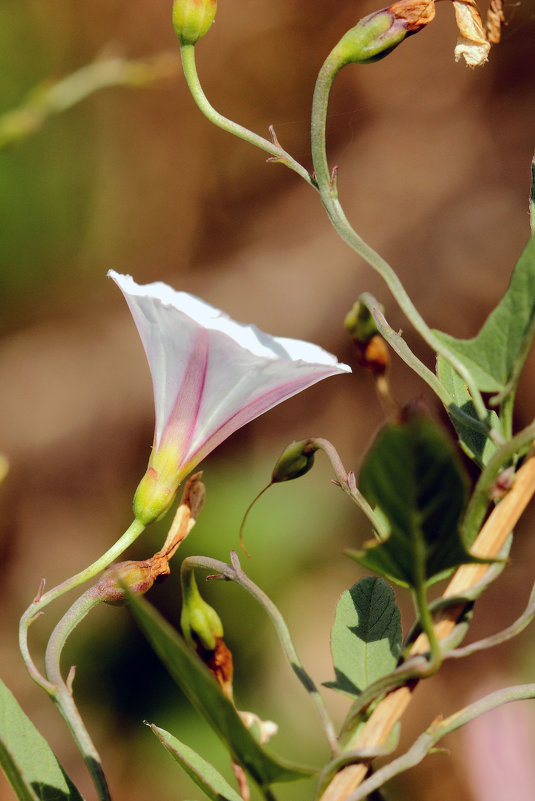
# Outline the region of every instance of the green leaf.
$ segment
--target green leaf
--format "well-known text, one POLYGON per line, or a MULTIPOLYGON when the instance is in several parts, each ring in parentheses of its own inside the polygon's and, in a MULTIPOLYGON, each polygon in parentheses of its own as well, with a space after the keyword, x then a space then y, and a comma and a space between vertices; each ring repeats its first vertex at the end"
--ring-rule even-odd
POLYGON ((129 605, 138 623, 153 648, 190 701, 206 719, 231 752, 233 758, 246 769, 255 780, 262 786, 281 781, 291 781, 307 777, 315 773, 312 769, 292 765, 270 755, 258 743, 242 722, 233 704, 222 692, 215 679, 195 653, 191 651, 180 636, 151 605, 141 598, 128 594, 129 605))
POLYGON ((0 679, 0 765, 20 801, 83 801, 81 796, 59 764, 49 745, 23 711, 12 694, 0 679))
MULTIPOLYGON (((461 360, 470 371, 480 391, 497 393, 500 403, 505 397, 513 395, 535 334, 535 234, 529 241, 514 269, 508 289, 497 306, 491 313, 476 336, 470 339, 459 339, 439 331, 435 331, 436 336, 461 360)), ((440 381, 455 401, 448 409, 463 448, 480 465, 486 464, 496 448, 484 432, 478 431, 479 422, 475 413, 470 394, 465 384, 445 359, 440 355, 437 360, 437 374, 440 381), (464 421, 458 414, 458 409, 464 414, 464 421)), ((491 411, 491 425, 500 430, 496 413, 491 411)))
POLYGON ((336 617, 331 633, 331 649, 336 677, 335 682, 326 682, 325 686, 356 698, 370 683, 392 671, 396 666, 401 649, 402 635, 401 630, 400 613, 391 587, 381 578, 367 577, 355 584, 342 595, 337 606, 336 617))
POLYGON ((188 746, 166 731, 152 724, 150 727, 174 759, 182 766, 185 771, 212 801, 242 801, 241 797, 228 783, 214 767, 188 746))
MULTIPOLYGON (((460 444, 466 454, 480 465, 485 465, 496 450, 496 444, 489 438, 487 433, 481 430, 481 425, 469 392, 465 383, 448 362, 439 356, 437 363, 437 374, 440 381, 452 398, 453 403, 447 408, 459 437, 460 444)), ((501 426, 500 421, 495 411, 490 411, 490 425, 500 432, 501 426)))
POLYGON ((517 380, 520 371, 517 364, 518 359, 523 363, 527 354, 527 346, 531 343, 534 334, 535 304, 535 236, 532 236, 514 269, 508 289, 494 310, 490 314, 477 335, 470 339, 458 339, 443 332, 434 332, 463 362, 472 374, 481 392, 500 392, 506 389, 514 374, 517 380))
POLYGON ((459 521, 465 505, 466 479, 453 447, 440 427, 425 417, 413 416, 406 422, 386 425, 380 432, 367 455, 361 469, 359 485, 362 493, 372 506, 378 506, 389 522, 391 532, 387 540, 366 542, 362 551, 348 553, 367 568, 400 584, 414 588, 438 578, 445 571, 464 563, 481 561, 466 552, 459 535, 459 521))

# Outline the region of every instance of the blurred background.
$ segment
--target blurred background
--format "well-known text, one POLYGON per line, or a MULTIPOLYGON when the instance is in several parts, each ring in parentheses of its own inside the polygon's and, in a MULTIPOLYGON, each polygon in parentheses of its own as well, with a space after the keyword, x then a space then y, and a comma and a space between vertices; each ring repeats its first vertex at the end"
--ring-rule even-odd
MULTIPOLYGON (((133 275, 138 282, 164 280, 274 334, 310 339, 353 364, 352 348, 341 326, 345 314, 362 291, 373 291, 385 305, 388 321, 432 367, 432 355, 422 346, 378 277, 337 239, 314 192, 283 166, 265 163, 265 155, 211 126, 194 106, 182 79, 168 1, 0 0, 0 113, 16 107, 37 84, 65 76, 101 56, 139 58, 168 52, 167 75, 146 88, 107 88, 47 122, 41 130, 0 153, 0 448, 11 468, 0 489, 1 629, 0 673, 87 798, 95 797, 83 764, 56 709, 27 676, 17 648, 17 622, 45 576, 49 588, 93 561, 130 525, 132 495, 146 467, 153 433, 152 391, 142 348, 121 294, 105 273, 110 267, 133 275)), ((345 69, 337 79, 330 106, 329 143, 331 164, 338 164, 340 197, 357 231, 393 264, 428 324, 459 336, 473 336, 500 296, 529 234, 527 197, 534 140, 533 4, 507 3, 503 39, 483 69, 471 70, 454 62, 455 26, 451 5, 439 3, 435 22, 378 64, 345 69)), ((226 753, 152 656, 125 609, 104 607, 85 620, 67 648, 64 665, 77 664, 76 691, 90 731, 101 752, 115 801, 174 800, 201 797, 141 721, 155 722, 196 748, 229 776, 226 753)), ((367 1, 249 0, 221 0, 215 26, 197 48, 199 73, 208 97, 220 112, 264 135, 272 123, 283 146, 309 169, 309 113, 315 78, 325 56, 347 29, 377 6, 367 1)), ((359 512, 331 482, 330 467, 320 455, 314 470, 299 481, 271 489, 252 511, 245 537, 253 557, 245 567, 286 615, 302 660, 318 683, 332 678, 328 639, 338 596, 363 574, 341 551, 356 546, 371 533, 359 512)), ((266 414, 227 440, 203 465, 208 500, 198 525, 175 559, 175 573, 149 597, 175 625, 179 617, 178 562, 185 552, 229 559, 246 506, 268 480, 276 457, 291 440, 313 435, 331 438, 348 469, 356 469, 383 419, 371 378, 356 368, 352 376, 330 379, 266 414)), ((306 696, 282 658, 271 625, 237 586, 207 586, 205 596, 220 612, 234 657, 237 705, 280 723, 273 751, 316 765, 328 753, 306 696)), ((517 705, 523 717, 509 728, 491 717, 446 741, 450 755, 434 756, 390 786, 390 799, 480 801, 492 799, 462 754, 501 764, 501 743, 484 738, 491 732, 521 732, 524 743, 535 740, 535 719, 530 705, 517 705)), ((446 668, 418 692, 404 720, 401 743, 406 746, 438 713, 447 714, 497 685, 532 680, 534 650, 529 630, 508 645, 446 668)), ((517 532, 509 567, 477 606, 472 636, 482 636, 510 623, 524 608, 531 584, 533 510, 527 512, 517 532)), ((436 417, 442 414, 424 386, 394 359, 390 382, 401 404, 422 397, 436 417)), ((535 363, 531 358, 519 390, 516 426, 532 420, 535 363)), ((31 629, 31 646, 37 659, 65 604, 57 601, 31 629)), ((149 529, 129 552, 130 558, 147 558, 164 542, 165 524, 149 529)), ((499 771, 513 797, 519 772, 513 753, 499 771)), ((313 788, 308 784, 280 787, 279 799, 310 799, 313 788)), ((335 720, 341 721, 348 702, 325 690, 335 720)), ((399 594, 405 627, 412 621, 408 599, 399 594)), ((0 776, 0 801, 12 801, 14 794, 0 776)))

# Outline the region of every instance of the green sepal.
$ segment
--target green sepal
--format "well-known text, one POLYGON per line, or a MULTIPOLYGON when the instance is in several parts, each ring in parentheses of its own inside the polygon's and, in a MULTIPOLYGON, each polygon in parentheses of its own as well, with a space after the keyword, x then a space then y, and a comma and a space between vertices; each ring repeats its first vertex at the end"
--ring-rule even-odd
MULTIPOLYGON (((485 322, 476 336, 470 339, 459 339, 439 331, 433 332, 470 371, 480 392, 496 393, 501 401, 514 393, 524 364, 535 334, 535 234, 530 239, 515 267, 507 291, 485 322)), ((443 357, 439 356, 437 362, 437 376, 454 399, 455 405, 472 418, 477 428, 477 420, 467 388, 443 357)), ((480 463, 486 463, 495 448, 487 443, 485 435, 477 434, 470 424, 456 419, 454 408, 449 410, 463 447, 480 463)), ((491 423, 496 423, 496 417, 494 413, 491 423)))
POLYGON ((279 483, 298 478, 307 473, 314 466, 314 455, 319 447, 310 439, 294 442, 289 444, 280 456, 272 472, 271 483, 279 483))
POLYGON ((331 53, 331 57, 339 63, 338 69, 349 63, 372 63, 385 57, 408 35, 408 30, 404 22, 396 18, 392 12, 387 9, 383 9, 372 13, 363 18, 343 36, 331 53))

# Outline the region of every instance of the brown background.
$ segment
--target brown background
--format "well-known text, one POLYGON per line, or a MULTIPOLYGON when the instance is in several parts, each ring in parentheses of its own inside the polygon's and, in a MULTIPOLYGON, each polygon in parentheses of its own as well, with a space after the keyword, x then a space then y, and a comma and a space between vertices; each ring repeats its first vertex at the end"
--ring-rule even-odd
MULTIPOLYGON (((63 76, 106 51, 139 57, 163 50, 176 54, 176 75, 149 88, 105 90, 50 122, 41 132, 0 155, 0 450, 10 459, 11 471, 0 491, 3 614, 0 673, 54 747, 71 777, 92 797, 85 770, 58 714, 25 674, 16 643, 16 622, 45 575, 49 587, 97 558, 129 524, 131 497, 146 464, 152 437, 152 400, 148 372, 132 321, 116 287, 104 275, 110 266, 140 281, 165 280, 275 334, 311 339, 351 362, 352 354, 340 323, 361 291, 374 291, 385 305, 387 317, 431 367, 432 361, 378 278, 337 239, 313 191, 280 165, 266 165, 264 154, 212 127, 195 108, 181 75, 168 2, 2 0, 0 7, 0 102, 10 109, 40 80, 63 76)), ((356 230, 393 264, 428 323, 460 336, 472 336, 507 285, 508 276, 528 237, 527 197, 533 140, 533 5, 526 1, 506 6, 507 26, 486 67, 472 71, 453 61, 455 30, 451 5, 440 3, 435 22, 381 63, 343 70, 333 91, 329 119, 330 159, 339 166, 340 197, 356 230)), ((263 135, 272 123, 283 146, 310 168, 308 135, 311 94, 321 61, 345 30, 376 7, 368 2, 221 0, 215 27, 197 49, 200 76, 209 99, 224 113, 263 135)), ((105 761, 115 801, 200 797, 141 723, 144 718, 166 727, 226 768, 226 756, 158 666, 123 610, 107 608, 96 611, 75 636, 65 663, 76 662, 79 700, 105 761)), ((341 552, 370 535, 358 511, 330 485, 331 471, 321 457, 314 472, 294 485, 275 488, 253 512, 246 536, 255 558, 246 566, 288 617, 302 659, 318 681, 330 679, 328 636, 338 595, 361 575, 341 552)), ((289 441, 316 434, 333 439, 347 467, 356 469, 382 417, 369 377, 356 371, 352 377, 333 378, 273 411, 234 436, 206 461, 207 507, 185 550, 227 558, 245 507, 268 479, 273 461, 289 441)), ((236 659, 238 703, 282 725, 273 750, 311 763, 326 755, 305 697, 278 653, 277 641, 261 615, 232 587, 207 591, 220 610, 236 659)), ((402 732, 406 744, 440 712, 449 713, 490 686, 533 679, 530 631, 513 643, 465 663, 451 665, 419 692, 402 732)), ((447 741, 452 755, 431 758, 392 787, 390 798, 484 801, 469 785, 462 735, 447 741)), ((480 603, 473 630, 479 635, 508 624, 523 607, 529 591, 532 513, 521 524, 506 574, 480 603)), ((401 403, 422 396, 438 415, 440 409, 419 381, 394 361, 391 384, 401 403)), ((532 419, 534 363, 530 360, 519 393, 516 426, 532 419)), ((179 607, 176 574, 151 597, 175 623, 179 607)), ((38 655, 61 608, 60 602, 32 629, 32 646, 38 655)), ((131 553, 143 558, 158 548, 165 533, 162 527, 143 536, 131 553)), ((311 788, 292 786, 281 791, 280 798, 311 798, 311 788)), ((339 720, 346 702, 326 691, 339 720)), ((0 778, 0 801, 14 797, 0 778)), ((410 605, 400 596, 405 624, 410 622, 410 605)))

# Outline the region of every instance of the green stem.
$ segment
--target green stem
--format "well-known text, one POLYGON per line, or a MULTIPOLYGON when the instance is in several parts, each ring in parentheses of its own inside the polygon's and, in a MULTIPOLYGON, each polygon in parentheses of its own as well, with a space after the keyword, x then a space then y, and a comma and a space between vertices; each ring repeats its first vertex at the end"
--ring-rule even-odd
MULTIPOLYGON (((335 48, 326 59, 319 73, 314 92, 311 131, 312 156, 316 180, 322 201, 330 220, 340 237, 368 263, 385 281, 401 309, 424 340, 436 353, 442 355, 467 384, 479 419, 488 425, 488 413, 479 390, 470 371, 434 334, 420 315, 392 267, 357 234, 348 222, 338 198, 335 175, 330 173, 326 153, 326 129, 329 94, 335 77, 343 65, 335 48)), ((501 435, 490 428, 491 437, 501 443, 501 435)))
POLYGON ((535 420, 496 450, 482 471, 472 495, 462 523, 461 534, 463 541, 467 548, 471 546, 481 527, 490 503, 490 492, 500 471, 510 463, 514 456, 520 453, 524 448, 529 447, 535 439, 535 420))
POLYGON ((47 592, 43 594, 44 580, 38 594, 21 618, 19 626, 19 647, 28 672, 34 681, 45 690, 50 693, 51 689, 50 683, 44 678, 35 665, 29 651, 28 642, 28 629, 34 621, 48 604, 72 589, 89 580, 106 568, 122 554, 137 538, 143 531, 145 526, 136 519, 118 541, 91 565, 58 585, 47 592))
POLYGON ((135 60, 127 60, 121 57, 100 59, 79 69, 70 75, 55 83, 46 82, 33 88, 22 105, 0 115, 0 150, 16 143, 40 129, 50 116, 58 114, 80 102, 92 94, 104 88, 118 86, 129 86, 140 87, 165 77, 170 77, 177 71, 171 52, 162 52, 151 57, 135 60))
POLYGON ((274 134, 272 142, 254 133, 242 126, 225 117, 215 110, 206 97, 198 77, 196 66, 194 45, 188 44, 183 44, 180 49, 184 74, 191 94, 200 111, 216 126, 264 151, 270 155, 272 160, 279 162, 290 168, 303 178, 310 185, 316 189, 315 182, 307 170, 279 145, 274 134))
POLYGON ((531 592, 529 600, 526 608, 520 617, 509 626, 495 634, 474 642, 464 647, 458 647, 446 653, 443 658, 463 658, 476 652, 490 648, 503 643, 515 637, 525 629, 532 621, 535 616, 535 585, 531 592))
POLYGON ((277 801, 276 797, 269 786, 263 786, 260 788, 265 800, 266 801, 277 801))
POLYGON ((358 298, 369 311, 380 334, 400 358, 415 372, 422 378, 435 393, 447 409, 452 402, 452 398, 433 372, 413 353, 402 336, 391 328, 381 310, 380 305, 376 298, 366 291, 358 298))
POLYGON ((83 594, 70 608, 56 625, 48 642, 45 658, 46 672, 51 687, 50 694, 68 726, 96 787, 100 801, 112 801, 100 758, 73 699, 72 690, 73 668, 71 668, 67 684, 63 679, 60 666, 62 650, 67 639, 74 629, 101 599, 93 586, 83 594))
POLYGON ((344 492, 348 494, 366 516, 373 527, 379 539, 383 540, 387 538, 388 534, 382 522, 356 485, 356 480, 353 472, 348 473, 345 469, 338 453, 330 441, 323 438, 312 438, 309 440, 325 453, 330 462, 337 479, 339 485, 344 492))
POLYGON ((241 567, 238 557, 235 552, 231 552, 231 565, 208 557, 194 556, 187 557, 182 564, 182 569, 187 569, 191 567, 198 567, 224 577, 238 584, 248 592, 264 609, 270 618, 277 633, 284 652, 295 674, 310 696, 317 709, 333 754, 338 754, 338 747, 336 733, 323 699, 313 681, 300 661, 292 641, 290 633, 285 621, 278 609, 268 596, 255 584, 250 580, 241 567))
MULTIPOLYGON (((413 591, 415 604, 422 631, 428 639, 429 645, 429 654, 427 667, 427 671, 424 677, 432 675, 439 669, 442 661, 442 650, 434 628, 433 617, 428 602, 425 581, 421 575, 413 591)), ((416 557, 416 562, 417 568, 422 569, 425 563, 424 559, 416 557)))

